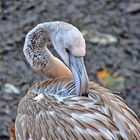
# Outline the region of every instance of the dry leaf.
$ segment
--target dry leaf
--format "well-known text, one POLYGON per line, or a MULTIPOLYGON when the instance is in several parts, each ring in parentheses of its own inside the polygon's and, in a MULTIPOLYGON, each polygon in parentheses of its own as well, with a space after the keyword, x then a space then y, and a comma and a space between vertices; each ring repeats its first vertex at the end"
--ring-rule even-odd
POLYGON ((107 87, 112 90, 116 90, 119 91, 123 89, 124 87, 124 78, 120 76, 114 75, 116 74, 112 75, 107 71, 105 70, 101 70, 103 71, 99 71, 97 75, 98 78, 102 85, 105 85, 103 86, 107 87))
POLYGON ((105 70, 100 71, 98 73, 98 77, 101 81, 105 79, 104 78, 108 77, 109 73, 105 70))
POLYGON ((8 131, 9 129, 10 140, 16 140, 15 135, 15 129, 13 125, 11 124, 9 124, 8 131))

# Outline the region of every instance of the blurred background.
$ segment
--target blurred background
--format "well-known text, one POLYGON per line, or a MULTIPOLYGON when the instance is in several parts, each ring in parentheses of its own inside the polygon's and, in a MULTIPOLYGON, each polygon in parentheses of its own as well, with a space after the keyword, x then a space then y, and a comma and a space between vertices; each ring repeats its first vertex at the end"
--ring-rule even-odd
MULTIPOLYGON (((69 0, 1 0, 0 3, 0 125, 0 140, 8 140, 9 138, 8 126, 15 121, 17 106, 20 100, 26 93, 29 88, 35 83, 46 78, 34 72, 26 61, 22 51, 26 34, 30 30, 39 23, 49 21, 59 20, 71 23, 80 29, 86 39, 87 47, 87 53, 85 57, 85 62, 90 80, 94 81, 112 90, 126 101, 130 108, 134 110, 136 114, 140 117, 140 45, 140 0, 73 0, 75 1, 69 0)), ((51 50, 56 56, 56 52, 51 47, 51 50)))

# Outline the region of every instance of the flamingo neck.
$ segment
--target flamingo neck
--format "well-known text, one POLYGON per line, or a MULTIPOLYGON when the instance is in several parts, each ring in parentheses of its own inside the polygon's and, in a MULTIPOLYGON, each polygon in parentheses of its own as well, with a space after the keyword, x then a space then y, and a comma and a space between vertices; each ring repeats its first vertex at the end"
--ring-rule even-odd
POLYGON ((47 24, 43 25, 45 26, 39 25, 37 26, 27 34, 25 42, 23 51, 26 58, 28 62, 34 70, 50 78, 67 77, 71 78, 72 76, 72 75, 70 71, 66 65, 64 63, 54 56, 52 54, 48 49, 48 44, 52 43, 51 40, 51 35, 52 31, 51 27, 49 30, 49 25, 47 24))

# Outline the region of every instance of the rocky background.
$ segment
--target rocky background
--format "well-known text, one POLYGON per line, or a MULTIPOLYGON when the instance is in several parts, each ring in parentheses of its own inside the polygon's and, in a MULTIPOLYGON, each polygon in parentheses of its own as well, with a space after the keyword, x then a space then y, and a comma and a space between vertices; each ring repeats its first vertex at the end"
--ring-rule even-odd
MULTIPOLYGON (((119 75, 121 78, 119 85, 116 91, 122 91, 117 93, 124 98, 127 103, 136 113, 140 118, 140 46, 140 0, 72 0, 5 0, 1 0, 0 3, 0 140, 9 140, 8 126, 15 121, 17 105, 21 98, 24 96, 31 85, 36 82, 45 79, 45 78, 33 71, 27 63, 22 51, 25 37, 29 30, 39 23, 49 21, 60 20, 71 23, 79 28, 85 36, 87 45, 87 53, 85 58, 85 62, 90 80, 94 80, 94 81, 107 86, 100 78, 99 71, 109 71, 110 75, 119 75)), ((55 50, 51 49, 55 55, 55 50)))

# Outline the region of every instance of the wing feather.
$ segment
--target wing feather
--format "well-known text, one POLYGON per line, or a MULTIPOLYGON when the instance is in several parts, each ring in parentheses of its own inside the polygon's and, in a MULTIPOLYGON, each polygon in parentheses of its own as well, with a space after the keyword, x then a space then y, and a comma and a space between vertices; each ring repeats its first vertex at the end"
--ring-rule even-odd
POLYGON ((62 79, 56 80, 50 80, 46 82, 40 82, 32 87, 24 98, 20 101, 18 108, 18 113, 15 126, 16 130, 16 134, 17 140, 28 140, 30 137, 34 140, 56 140, 93 140, 115 140, 124 139, 138 140, 140 136, 140 124, 137 117, 134 113, 125 103, 121 98, 115 95, 110 91, 94 83, 90 83, 88 94, 88 97, 77 97, 75 94, 75 87, 73 83, 62 79), (39 94, 43 94, 42 96, 38 96, 39 94), (67 92, 69 96, 66 96, 67 92), (72 93, 68 93, 69 91, 72 93))

